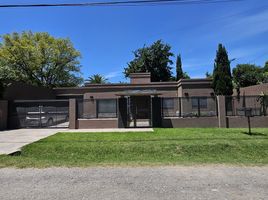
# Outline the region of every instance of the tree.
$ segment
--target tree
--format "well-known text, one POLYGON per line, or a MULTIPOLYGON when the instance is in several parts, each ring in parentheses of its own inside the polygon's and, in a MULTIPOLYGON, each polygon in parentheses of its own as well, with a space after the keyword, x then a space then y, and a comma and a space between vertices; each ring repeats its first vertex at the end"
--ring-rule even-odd
POLYGON ((268 61, 266 61, 264 68, 263 68, 265 72, 268 72, 268 61))
POLYGON ((207 71, 205 75, 207 79, 212 79, 213 77, 214 76, 210 73, 208 72, 207 71))
POLYGON ((266 61, 265 66, 263 68, 263 83, 268 83, 268 61, 266 61))
POLYGON ((190 79, 190 77, 187 72, 183 72, 183 77, 181 78, 186 79, 190 79))
POLYGON ((129 77, 130 72, 131 73, 144 72, 151 72, 151 80, 154 82, 163 81, 167 81, 171 79, 172 78, 172 74, 170 65, 174 64, 173 63, 171 59, 170 61, 170 57, 174 56, 174 54, 170 52, 171 48, 168 44, 164 44, 161 40, 158 40, 150 46, 148 47, 144 46, 144 47, 134 51, 134 59, 128 63, 128 67, 124 68, 124 73, 126 77, 129 77))
POLYGON ((76 86, 80 84, 83 80, 81 77, 79 58, 80 58, 80 52, 76 50, 69 39, 54 38, 47 33, 40 33, 24 32, 20 34, 18 33, 7 34, 3 36, 2 35, 3 41, 0 45, 0 80, 11 80, 24 82, 32 85, 52 88, 53 87, 76 86))
POLYGON ((228 58, 228 54, 225 48, 222 44, 218 44, 218 49, 216 53, 215 63, 214 64, 213 79, 212 86, 216 95, 232 95, 233 93, 233 88, 231 72, 230 67, 230 62, 228 58))
POLYGON ((0 79, 0 100, 3 96, 4 90, 4 85, 2 81, 0 79))
POLYGON ((107 83, 108 79, 107 79, 103 76, 99 74, 95 74, 91 76, 90 76, 88 80, 87 79, 87 83, 92 84, 103 84, 107 83))
POLYGON ((240 88, 241 87, 245 87, 255 85, 261 83, 263 80, 263 72, 262 68, 252 64, 238 64, 233 70, 233 79, 236 86, 236 87, 240 88))
POLYGON ((180 54, 177 56, 176 65, 176 79, 177 81, 183 78, 184 76, 183 72, 182 67, 181 55, 180 54))

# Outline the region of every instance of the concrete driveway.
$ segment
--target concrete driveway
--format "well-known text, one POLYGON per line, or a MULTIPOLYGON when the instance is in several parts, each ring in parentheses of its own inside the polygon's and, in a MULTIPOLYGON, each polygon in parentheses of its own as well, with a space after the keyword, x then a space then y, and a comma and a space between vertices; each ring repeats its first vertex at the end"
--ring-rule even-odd
POLYGON ((12 154, 12 153, 20 151, 21 148, 26 145, 35 142, 39 140, 55 134, 59 132, 146 132, 153 131, 153 129, 151 128, 128 129, 78 129, 74 130, 70 129, 56 129, 52 128, 54 129, 21 129, 4 131, 0 131, 0 155, 3 154, 12 154))
POLYGON ((26 145, 34 142, 47 137, 55 134, 58 132, 62 131, 66 131, 68 129, 16 129, 18 130, 14 130, 2 131, 0 133, 0 154, 10 154, 15 152, 20 151, 21 148, 26 145))

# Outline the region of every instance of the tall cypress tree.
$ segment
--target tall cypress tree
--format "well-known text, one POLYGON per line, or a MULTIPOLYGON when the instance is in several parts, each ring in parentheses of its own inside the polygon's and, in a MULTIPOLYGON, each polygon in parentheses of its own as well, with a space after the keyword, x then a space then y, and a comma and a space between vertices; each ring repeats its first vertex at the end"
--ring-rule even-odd
POLYGON ((232 95, 233 93, 233 88, 231 72, 230 66, 230 62, 228 58, 228 54, 225 48, 222 44, 218 44, 218 49, 216 53, 216 57, 214 65, 213 77, 213 81, 212 85, 215 93, 217 95, 232 95))
POLYGON ((177 57, 176 64, 176 79, 177 81, 184 77, 183 71, 182 68, 182 64, 181 57, 180 53, 177 57))

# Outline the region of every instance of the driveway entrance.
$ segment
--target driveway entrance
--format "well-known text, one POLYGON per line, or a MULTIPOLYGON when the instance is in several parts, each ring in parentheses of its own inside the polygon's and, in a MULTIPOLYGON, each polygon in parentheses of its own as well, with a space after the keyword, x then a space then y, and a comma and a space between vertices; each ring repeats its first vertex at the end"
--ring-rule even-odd
POLYGON ((0 131, 0 155, 3 154, 9 154, 20 151, 21 148, 26 145, 35 142, 39 140, 55 134, 58 132, 64 132, 69 129, 16 129, 18 130, 14 130, 0 131))
POLYGON ((69 100, 17 100, 10 102, 9 107, 9 129, 18 128, 69 128, 69 100))

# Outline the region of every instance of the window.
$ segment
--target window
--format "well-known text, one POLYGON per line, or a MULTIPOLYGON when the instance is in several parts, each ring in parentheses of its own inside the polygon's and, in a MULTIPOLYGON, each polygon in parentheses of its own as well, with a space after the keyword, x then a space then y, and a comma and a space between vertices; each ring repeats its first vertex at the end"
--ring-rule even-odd
POLYGON ((174 98, 164 98, 163 101, 163 108, 166 109, 173 109, 174 107, 174 98))
POLYGON ((207 107, 207 98, 205 97, 199 97, 201 98, 192 98, 192 108, 194 109, 198 109, 198 99, 199 99, 200 108, 202 109, 206 109, 207 107))
POLYGON ((107 118, 111 117, 112 118, 117 116, 117 103, 116 99, 100 99, 102 100, 97 100, 97 117, 100 118, 107 118))

